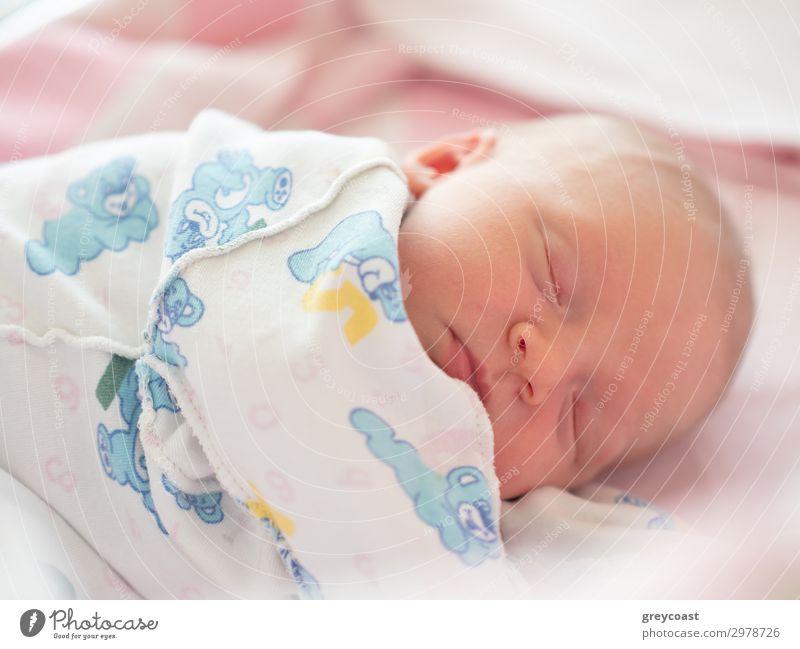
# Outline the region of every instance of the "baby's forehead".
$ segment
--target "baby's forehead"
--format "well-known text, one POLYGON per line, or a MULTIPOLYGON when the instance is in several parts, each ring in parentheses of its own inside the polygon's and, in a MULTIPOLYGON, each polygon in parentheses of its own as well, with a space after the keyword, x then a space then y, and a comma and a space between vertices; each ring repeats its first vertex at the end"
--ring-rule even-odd
POLYGON ((545 118, 518 123, 503 136, 508 146, 509 152, 516 144, 525 147, 534 146, 540 149, 582 152, 587 158, 594 154, 606 155, 610 152, 617 156, 624 157, 634 153, 649 156, 660 156, 674 152, 667 137, 659 132, 641 127, 629 121, 609 116, 585 115, 564 115, 551 118, 545 118))
POLYGON ((510 170, 519 172, 518 177, 523 184, 534 180, 534 185, 565 188, 585 200, 593 198, 597 201, 609 200, 608 192, 613 192, 613 198, 628 194, 634 198, 640 195, 652 197, 655 192, 669 194, 681 179, 681 161, 665 136, 641 129, 616 119, 585 116, 567 116, 548 121, 541 120, 524 124, 517 130, 505 135, 504 144, 499 148, 498 157, 509 165, 510 170))
POLYGON ((693 273, 694 282, 703 282, 713 275, 719 246, 718 225, 719 203, 703 182, 676 153, 665 136, 643 130, 618 119, 587 116, 567 116, 527 123, 506 136, 515 142, 499 152, 500 162, 504 164, 508 182, 498 182, 497 191, 512 194, 521 214, 530 215, 547 236, 560 236, 570 243, 566 251, 593 271, 597 269, 623 277, 634 274, 631 280, 634 285, 658 284, 664 274, 671 280, 675 274, 693 273))

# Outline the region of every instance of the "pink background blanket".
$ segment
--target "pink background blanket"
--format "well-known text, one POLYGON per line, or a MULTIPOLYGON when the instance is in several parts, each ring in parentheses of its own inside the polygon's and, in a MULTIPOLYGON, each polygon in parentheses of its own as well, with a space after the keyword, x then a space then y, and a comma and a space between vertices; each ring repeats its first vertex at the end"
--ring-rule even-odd
MULTIPOLYGON (((186 127, 198 111, 211 105, 270 129, 311 129, 382 137, 401 151, 446 133, 485 125, 501 129, 509 122, 576 110, 614 113, 666 131, 717 189, 740 224, 745 242, 743 256, 752 262, 758 304, 756 325, 745 358, 728 395, 696 435, 643 464, 610 474, 606 480, 679 513, 695 530, 734 542, 735 580, 726 580, 726 592, 735 597, 800 596, 800 417, 800 348, 796 335, 800 321, 800 75, 790 68, 796 63, 797 27, 786 4, 753 15, 746 7, 682 1, 648 8, 629 0, 619 1, 613 21, 591 3, 506 3, 503 11, 477 0, 377 3, 355 0, 218 2, 211 0, 117 0, 101 3, 33 1, 0 22, 0 160, 7 161, 56 152, 91 140, 186 127)), ((0 296, 0 309, 16 309, 0 296)))

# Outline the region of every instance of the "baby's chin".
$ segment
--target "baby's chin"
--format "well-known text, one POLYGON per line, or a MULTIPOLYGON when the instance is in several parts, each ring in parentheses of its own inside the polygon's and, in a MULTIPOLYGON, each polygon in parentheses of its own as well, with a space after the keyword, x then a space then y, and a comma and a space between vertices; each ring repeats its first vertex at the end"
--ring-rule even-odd
POLYGON ((532 458, 530 462, 523 464, 521 460, 510 461, 496 453, 494 463, 494 470, 499 483, 500 494, 501 500, 511 500, 522 496, 534 489, 547 486, 563 489, 572 489, 581 487, 590 482, 602 471, 603 467, 586 467, 582 469, 560 456, 548 459, 544 457, 532 458))
POLYGON ((543 476, 536 470, 519 462, 509 461, 501 455, 495 455, 494 468, 495 474, 498 480, 501 500, 509 500, 521 496, 537 486, 541 486, 543 476))

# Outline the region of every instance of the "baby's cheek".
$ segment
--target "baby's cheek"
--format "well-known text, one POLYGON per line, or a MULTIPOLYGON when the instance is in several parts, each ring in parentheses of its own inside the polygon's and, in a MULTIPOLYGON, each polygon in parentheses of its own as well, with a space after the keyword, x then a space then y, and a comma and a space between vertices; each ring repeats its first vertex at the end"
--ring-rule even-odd
MULTIPOLYGON (((513 434, 502 427, 495 427, 495 472, 500 483, 501 498, 506 499, 521 496, 533 489, 543 486, 552 486, 561 487, 574 486, 575 481, 588 474, 575 464, 574 448, 565 449, 559 444, 555 435, 541 435, 542 428, 545 424, 530 422, 524 432, 513 434)), ((592 474, 597 472, 592 468, 592 474)))
POLYGON ((625 431, 625 422, 617 422, 617 416, 612 420, 619 425, 615 426, 609 420, 610 411, 603 416, 593 419, 590 425, 584 429, 579 438, 579 447, 582 451, 579 458, 581 472, 581 476, 593 476, 614 465, 625 455, 628 448, 630 435, 625 431))
POLYGON ((506 499, 515 497, 524 492, 524 485, 520 484, 521 479, 525 478, 521 464, 525 456, 518 442, 509 439, 503 426, 495 423, 493 427, 494 435, 494 471, 500 485, 501 498, 506 499))
POLYGON ((495 473, 500 484, 501 498, 506 499, 520 496, 541 483, 547 471, 545 467, 552 466, 552 451, 547 444, 540 445, 533 442, 529 431, 525 431, 514 434, 502 426, 495 426, 495 473))

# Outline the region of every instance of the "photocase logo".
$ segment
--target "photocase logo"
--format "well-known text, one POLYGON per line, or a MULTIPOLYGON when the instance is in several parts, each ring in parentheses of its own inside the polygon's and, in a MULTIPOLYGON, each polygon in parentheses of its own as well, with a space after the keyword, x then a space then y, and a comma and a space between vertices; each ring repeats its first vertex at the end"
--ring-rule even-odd
POLYGON ((43 628, 45 621, 45 615, 41 610, 35 609, 31 609, 24 612, 20 618, 20 630, 23 635, 27 637, 32 637, 37 635, 43 628))

